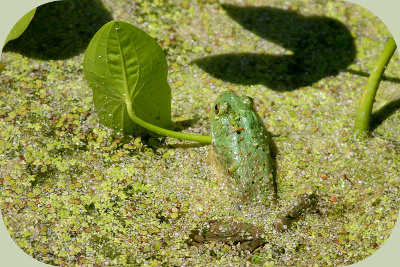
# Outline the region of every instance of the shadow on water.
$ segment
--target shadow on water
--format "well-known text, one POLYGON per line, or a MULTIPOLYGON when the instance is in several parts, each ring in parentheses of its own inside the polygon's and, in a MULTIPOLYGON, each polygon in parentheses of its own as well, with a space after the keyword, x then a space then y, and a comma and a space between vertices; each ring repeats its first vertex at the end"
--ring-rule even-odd
POLYGON ((355 59, 356 51, 354 40, 346 26, 338 20, 321 16, 304 16, 292 11, 269 7, 242 7, 231 5, 221 5, 230 17, 251 32, 292 52, 292 55, 278 55, 255 53, 233 53, 216 55, 203 58, 193 61, 201 68, 215 77, 228 82, 245 85, 262 84, 276 91, 288 91, 297 89, 301 87, 310 85, 325 77, 338 74, 340 70, 345 70, 355 59))
MULTIPOLYGON (((372 74, 366 72, 353 70, 351 69, 347 69, 346 71, 352 74, 353 74, 364 77, 368 77, 372 74)), ((394 77, 390 77, 383 75, 381 79, 383 81, 387 81, 395 83, 400 83, 400 78, 394 77)))
POLYGON ((385 120, 398 110, 400 109, 400 99, 396 99, 396 100, 391 101, 381 108, 373 113, 371 119, 370 132, 374 131, 378 126, 382 124, 384 120, 385 120))
POLYGON ((198 117, 200 116, 194 115, 194 118, 190 119, 183 120, 179 121, 176 121, 172 122, 171 129, 172 130, 176 131, 180 131, 185 130, 194 125, 202 118, 198 117))
POLYGON ((91 39, 100 27, 113 19, 111 13, 106 10, 99 0, 66 0, 53 2, 39 6, 30 24, 24 33, 18 38, 9 42, 5 47, 3 51, 13 51, 32 58, 37 58, 46 60, 51 59, 66 59, 82 53, 87 47, 91 39))

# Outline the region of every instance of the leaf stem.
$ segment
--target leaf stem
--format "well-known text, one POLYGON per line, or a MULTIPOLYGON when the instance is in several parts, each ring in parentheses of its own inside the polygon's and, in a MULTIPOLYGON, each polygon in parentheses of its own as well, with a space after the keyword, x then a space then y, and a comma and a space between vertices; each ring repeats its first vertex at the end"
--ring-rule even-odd
POLYGON ((370 123, 373 104, 379 84, 386 67, 394 53, 396 49, 396 44, 394 40, 393 36, 391 36, 385 47, 374 68, 369 77, 362 96, 360 102, 355 122, 354 134, 357 139, 361 139, 365 138, 368 134, 370 123))
POLYGON ((207 144, 211 144, 211 136, 209 136, 190 134, 177 132, 165 129, 149 123, 141 119, 134 114, 132 108, 132 103, 127 103, 127 108, 128 114, 132 120, 136 123, 149 130, 162 135, 179 139, 189 140, 190 141, 194 141, 207 144))

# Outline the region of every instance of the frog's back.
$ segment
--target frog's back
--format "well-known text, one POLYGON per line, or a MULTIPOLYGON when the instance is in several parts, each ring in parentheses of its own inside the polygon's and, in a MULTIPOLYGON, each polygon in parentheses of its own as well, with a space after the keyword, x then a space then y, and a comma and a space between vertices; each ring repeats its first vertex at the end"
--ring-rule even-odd
POLYGON ((261 119, 255 111, 253 107, 252 99, 248 97, 240 97, 231 92, 223 92, 217 99, 214 109, 214 113, 211 120, 211 133, 213 140, 213 145, 217 159, 224 168, 228 175, 232 177, 235 181, 236 190, 240 196, 240 202, 244 203, 266 199, 276 198, 276 188, 275 173, 276 169, 275 158, 275 148, 268 132, 261 119))

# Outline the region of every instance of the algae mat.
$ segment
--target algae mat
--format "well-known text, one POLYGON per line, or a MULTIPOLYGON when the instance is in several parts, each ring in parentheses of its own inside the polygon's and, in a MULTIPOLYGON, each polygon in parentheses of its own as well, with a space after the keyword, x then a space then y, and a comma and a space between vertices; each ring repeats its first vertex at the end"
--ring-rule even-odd
POLYGON ((31 24, 21 37, 8 43, 2 53, 0 91, 0 195, 2 215, 10 235, 24 251, 38 260, 53 265, 130 265, 201 266, 210 265, 237 266, 254 265, 277 266, 346 265, 360 261, 375 252, 387 239, 396 221, 399 204, 400 167, 399 146, 400 118, 399 61, 397 52, 386 71, 374 104, 372 136, 363 142, 353 140, 352 133, 356 111, 363 87, 390 34, 381 21, 363 7, 340 1, 134 1, 90 1, 54 2, 38 9, 31 24), (156 136, 144 132, 123 138, 101 125, 93 106, 92 93, 83 75, 82 62, 85 49, 92 36, 104 24, 114 18, 134 24, 154 37, 166 53, 169 66, 168 80, 172 89, 172 116, 174 130, 208 135, 211 104, 219 92, 229 89, 253 97, 260 115, 274 137, 277 147, 279 207, 271 208, 254 205, 238 210, 229 202, 229 192, 218 186, 214 168, 207 159, 208 146, 156 136), (190 238, 194 230, 206 232, 217 221, 234 221, 236 225, 252 224, 264 234, 265 243, 252 252, 241 248, 240 243, 208 242, 194 245, 190 238), (275 216, 293 204, 294 196, 315 191, 319 197, 316 209, 305 214, 286 231, 277 234, 272 227, 275 216))

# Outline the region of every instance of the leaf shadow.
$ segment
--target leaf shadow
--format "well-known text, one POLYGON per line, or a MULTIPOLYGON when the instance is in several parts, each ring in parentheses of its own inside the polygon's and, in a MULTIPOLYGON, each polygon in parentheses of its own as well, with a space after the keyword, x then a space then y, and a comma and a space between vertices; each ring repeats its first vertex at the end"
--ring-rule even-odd
MULTIPOLYGON (((364 72, 362 71, 358 71, 350 69, 347 69, 347 73, 348 71, 349 73, 364 77, 370 77, 371 73, 364 72)), ((395 83, 400 83, 400 78, 394 77, 389 77, 383 74, 381 80, 383 81, 387 81, 395 83)))
POLYGON ((170 149, 178 149, 197 148, 202 147, 210 145, 205 143, 191 142, 193 143, 186 143, 170 145, 167 147, 170 149))
POLYGON ((186 129, 194 125, 202 118, 198 117, 200 116, 194 115, 194 118, 190 119, 183 120, 179 121, 175 121, 171 123, 171 129, 175 131, 181 131, 186 129))
POLYGON ((370 129, 371 133, 373 131, 380 125, 389 117, 398 110, 400 109, 400 97, 399 99, 393 100, 388 103, 373 113, 371 117, 370 129))
POLYGON ((54 59, 54 60, 70 58, 84 52, 90 41, 99 28, 109 21, 113 19, 111 13, 107 11, 99 0, 87 0, 83 1, 77 0, 65 0, 52 2, 39 6, 30 24, 23 34, 18 38, 9 42, 4 48, 4 51, 9 51, 16 52, 28 57, 41 59, 45 60, 54 59))
POLYGON ((245 85, 262 84, 276 91, 289 91, 310 85, 325 77, 338 74, 341 70, 345 70, 354 60, 356 55, 356 49, 353 37, 345 25, 338 20, 322 16, 304 16, 293 11, 269 7, 256 7, 246 6, 242 7, 223 3, 222 7, 231 18, 248 30, 266 40, 274 43, 294 53, 277 55, 247 52, 221 54, 201 58, 194 61, 198 66, 215 77, 228 82, 245 85))

